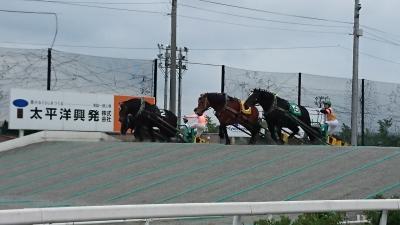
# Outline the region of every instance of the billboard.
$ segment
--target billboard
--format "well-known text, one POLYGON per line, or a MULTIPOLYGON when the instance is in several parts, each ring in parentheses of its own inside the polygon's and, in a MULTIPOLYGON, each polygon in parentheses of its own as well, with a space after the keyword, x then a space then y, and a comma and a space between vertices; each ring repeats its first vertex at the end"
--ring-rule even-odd
MULTIPOLYGON (((97 131, 108 132, 119 132, 120 128, 119 117, 118 113, 119 107, 119 103, 134 98, 141 98, 137 96, 126 96, 107 94, 100 94, 68 92, 49 91, 22 89, 11 89, 10 95, 9 122, 9 129, 56 130, 97 131)), ((155 104, 155 98, 144 96, 145 100, 151 104, 155 104)))

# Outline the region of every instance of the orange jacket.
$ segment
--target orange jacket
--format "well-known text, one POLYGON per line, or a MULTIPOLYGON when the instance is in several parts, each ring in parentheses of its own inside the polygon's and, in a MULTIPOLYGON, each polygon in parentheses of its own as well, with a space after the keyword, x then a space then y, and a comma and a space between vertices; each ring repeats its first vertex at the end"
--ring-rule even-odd
POLYGON ((336 116, 331 107, 327 108, 325 108, 320 110, 320 112, 324 113, 326 116, 326 120, 328 121, 332 121, 336 119, 336 116))
POLYGON ((184 116, 186 118, 197 118, 197 123, 201 125, 204 125, 204 127, 207 123, 207 118, 203 115, 199 116, 195 114, 194 115, 184 116))

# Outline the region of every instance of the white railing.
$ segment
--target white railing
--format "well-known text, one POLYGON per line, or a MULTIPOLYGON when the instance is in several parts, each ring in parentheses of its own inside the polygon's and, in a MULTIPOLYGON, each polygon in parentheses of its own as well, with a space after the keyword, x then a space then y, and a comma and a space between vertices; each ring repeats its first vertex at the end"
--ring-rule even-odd
POLYGON ((192 203, 170 204, 127 205, 97 206, 65 207, 49 208, 14 209, 6 210, 0 210, 0 224, 14 225, 15 224, 36 224, 89 221, 100 221, 130 219, 172 218, 185 217, 220 216, 234 216, 233 221, 234 225, 241 223, 240 216, 277 214, 306 213, 315 212, 334 212, 365 211, 376 210, 383 211, 380 223, 380 225, 386 225, 387 217, 387 212, 391 210, 400 210, 400 199, 385 199, 381 200, 326 200, 304 201, 252 202, 211 203, 192 203))

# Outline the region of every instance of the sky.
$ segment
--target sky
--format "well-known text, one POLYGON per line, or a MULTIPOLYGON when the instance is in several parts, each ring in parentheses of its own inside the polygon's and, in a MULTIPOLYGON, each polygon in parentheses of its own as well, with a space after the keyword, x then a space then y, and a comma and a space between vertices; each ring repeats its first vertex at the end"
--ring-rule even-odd
MULTIPOLYGON (((198 96, 203 92, 220 92, 220 66, 211 65, 223 65, 257 71, 303 73, 352 79, 352 61, 354 1, 344 0, 240 0, 178 0, 177 37, 177 47, 188 47, 188 68, 183 77, 183 114, 189 114, 196 105, 198 96)), ((58 31, 53 48, 62 51, 99 56, 138 59, 155 59, 159 51, 156 44, 170 44, 170 18, 171 2, 166 0, 0 0, 0 47, 33 48, 47 48, 51 46, 55 31, 55 18, 53 14, 24 14, 4 11, 28 11, 57 13, 58 31)), ((400 84, 400 17, 398 13, 400 0, 361 1, 360 22, 364 34, 360 39, 360 51, 359 78, 400 84)), ((162 83, 159 83, 158 105, 163 106, 162 83)))

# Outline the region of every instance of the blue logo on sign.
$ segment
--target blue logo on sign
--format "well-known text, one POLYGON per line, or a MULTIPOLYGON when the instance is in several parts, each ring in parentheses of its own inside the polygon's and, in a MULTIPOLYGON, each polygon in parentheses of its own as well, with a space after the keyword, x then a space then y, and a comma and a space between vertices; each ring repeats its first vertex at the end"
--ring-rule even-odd
POLYGON ((23 99, 17 99, 13 101, 13 105, 17 107, 26 107, 28 105, 28 101, 27 101, 23 99))

